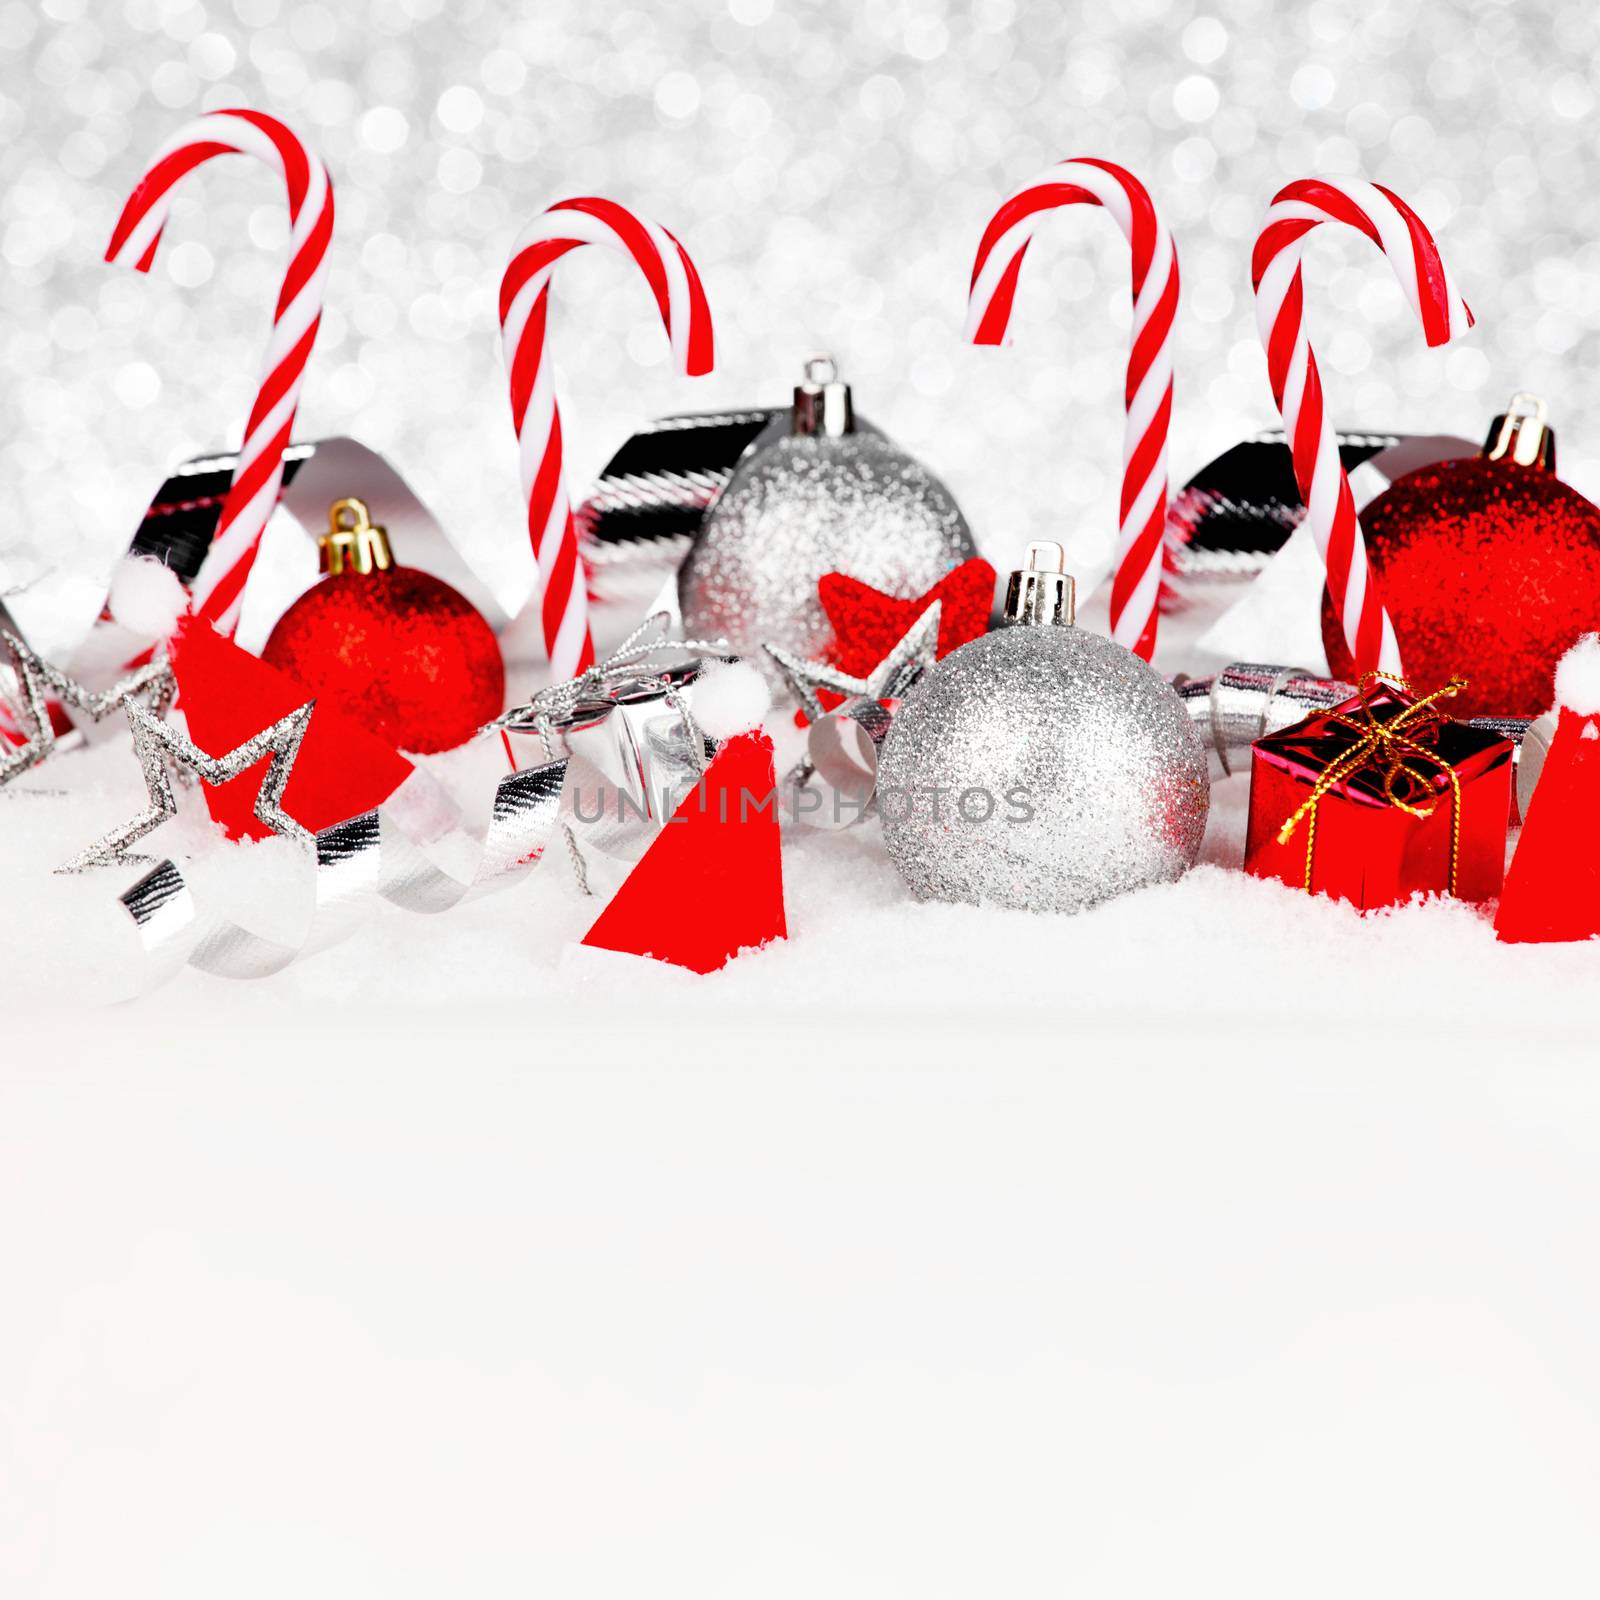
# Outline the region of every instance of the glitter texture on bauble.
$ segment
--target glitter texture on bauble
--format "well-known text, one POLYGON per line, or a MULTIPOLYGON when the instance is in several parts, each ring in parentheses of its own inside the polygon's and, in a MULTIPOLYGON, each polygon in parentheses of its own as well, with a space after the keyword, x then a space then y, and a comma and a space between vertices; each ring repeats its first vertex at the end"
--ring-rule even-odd
POLYGON ((1180 700, 1159 675, 1119 644, 1072 626, 1072 586, 1058 545, 1031 545, 1028 566, 1013 575, 1005 627, 963 646, 933 667, 901 708, 882 747, 877 798, 890 857, 918 898, 1063 912, 1081 910, 1121 893, 1181 877, 1199 855, 1211 798, 1204 749, 1180 700))
MULTIPOLYGON (((1555 476, 1553 435, 1544 425, 1544 406, 1520 394, 1493 427, 1485 454, 1423 468, 1399 479, 1361 513, 1361 525, 1382 599, 1394 623, 1404 671, 1424 691, 1459 676, 1468 682, 1451 709, 1458 715, 1537 716, 1549 707, 1553 671, 1565 651, 1600 622, 1600 509, 1555 476)), ((1358 674, 1326 592, 1322 608, 1323 635, 1332 676, 1353 680, 1358 674)))
POLYGON ((501 711, 504 703, 504 667, 499 645, 487 622, 457 590, 427 572, 393 564, 384 529, 371 525, 365 504, 348 498, 330 508, 330 534, 322 540, 325 577, 294 601, 275 625, 263 649, 262 660, 300 680, 315 697, 325 697, 402 750, 426 754, 456 748, 501 711))
POLYGON ((880 434, 854 421, 849 389, 837 380, 831 360, 810 361, 785 432, 770 431, 756 442, 707 516, 679 576, 679 599, 686 630, 694 637, 727 639, 734 650, 765 662, 760 646, 773 643, 805 658, 823 655, 833 634, 816 589, 825 574, 844 573, 895 597, 911 599, 933 586, 945 573, 977 554, 968 525, 950 493, 932 473, 880 434))

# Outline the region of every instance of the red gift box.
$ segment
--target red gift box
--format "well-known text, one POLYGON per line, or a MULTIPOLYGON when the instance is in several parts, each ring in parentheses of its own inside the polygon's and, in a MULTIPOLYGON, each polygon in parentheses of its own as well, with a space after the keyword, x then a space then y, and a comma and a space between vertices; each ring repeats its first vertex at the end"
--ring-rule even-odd
POLYGON ((1419 699, 1400 681, 1369 675, 1354 699, 1254 742, 1245 868, 1249 873, 1351 901, 1364 910, 1394 904, 1420 892, 1446 893, 1471 902, 1494 898, 1502 888, 1513 779, 1512 741, 1445 717, 1438 704, 1458 691, 1459 683, 1419 699))

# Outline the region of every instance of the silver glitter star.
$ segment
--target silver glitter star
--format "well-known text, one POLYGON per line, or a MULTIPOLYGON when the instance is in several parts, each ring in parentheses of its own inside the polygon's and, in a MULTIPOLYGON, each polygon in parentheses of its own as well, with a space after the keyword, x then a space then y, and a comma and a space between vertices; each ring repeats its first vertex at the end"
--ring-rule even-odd
POLYGON ((174 682, 166 661, 159 657, 102 692, 91 692, 42 659, 10 629, 0 628, 0 639, 10 659, 17 687, 14 709, 26 736, 24 743, 0 757, 0 787, 21 774, 45 762, 56 751, 58 740, 48 709, 47 692, 96 723, 126 705, 132 705, 134 696, 147 693, 158 716, 170 704, 174 682))
POLYGON ((805 659, 775 644, 763 646, 785 678, 810 723, 826 715, 816 691, 823 688, 844 696, 883 700, 900 698, 936 660, 941 602, 935 599, 865 678, 851 675, 826 662, 805 659))
POLYGON ((204 752, 179 730, 130 700, 125 707, 151 804, 135 818, 113 830, 56 871, 71 874, 97 866, 150 859, 131 854, 128 848, 178 812, 164 756, 197 774, 206 784, 217 785, 233 780, 270 753, 272 760, 260 785, 253 812, 259 821, 274 832, 312 846, 315 837, 280 808, 281 798, 296 761, 315 703, 311 700, 220 757, 204 752))

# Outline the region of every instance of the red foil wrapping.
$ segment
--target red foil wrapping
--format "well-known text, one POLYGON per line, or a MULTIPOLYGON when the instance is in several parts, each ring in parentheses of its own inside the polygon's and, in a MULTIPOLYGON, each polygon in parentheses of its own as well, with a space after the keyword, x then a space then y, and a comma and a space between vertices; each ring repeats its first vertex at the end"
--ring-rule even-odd
POLYGON ((1512 741, 1427 710, 1411 711, 1419 698, 1381 679, 1360 695, 1254 742, 1245 870, 1372 909, 1401 902, 1418 892, 1444 893, 1469 901, 1492 899, 1502 888, 1513 779, 1512 741), (1342 770, 1313 806, 1304 810, 1322 779, 1342 770), (1395 724, 1390 736, 1373 735, 1372 726, 1395 724), (1285 838, 1285 828, 1299 813, 1301 818, 1285 838), (1351 764, 1359 746, 1367 752, 1351 764))

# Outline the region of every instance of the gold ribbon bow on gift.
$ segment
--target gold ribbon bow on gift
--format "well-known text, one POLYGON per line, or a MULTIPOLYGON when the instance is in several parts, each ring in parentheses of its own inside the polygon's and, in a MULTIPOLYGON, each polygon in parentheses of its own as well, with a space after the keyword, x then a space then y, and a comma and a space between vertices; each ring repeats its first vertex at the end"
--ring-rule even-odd
POLYGON ((1370 670, 1361 677, 1358 687, 1359 715, 1328 714, 1325 720, 1356 735, 1356 744, 1326 767, 1307 798, 1278 831, 1278 843, 1287 843, 1303 820, 1307 823, 1304 888, 1311 891, 1318 809, 1325 794, 1368 765, 1381 771, 1384 800, 1412 817, 1429 818, 1436 808, 1431 775, 1408 764, 1412 759, 1428 762, 1448 779, 1452 798, 1449 894, 1456 895, 1459 855, 1461 784, 1453 765, 1421 739, 1449 720, 1438 708, 1438 702, 1456 696, 1467 684, 1458 678, 1407 706, 1387 722, 1377 719, 1370 698, 1380 683, 1409 694, 1412 688, 1405 678, 1370 670))

